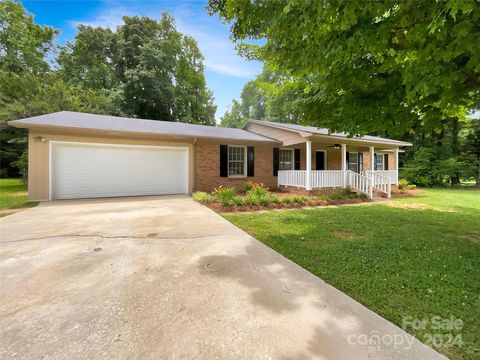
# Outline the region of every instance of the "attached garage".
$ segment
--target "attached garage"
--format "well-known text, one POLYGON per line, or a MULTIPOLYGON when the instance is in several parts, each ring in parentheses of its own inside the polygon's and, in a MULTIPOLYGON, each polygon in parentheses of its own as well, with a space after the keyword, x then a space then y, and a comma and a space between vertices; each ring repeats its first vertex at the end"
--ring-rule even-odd
MULTIPOLYGON (((272 147, 280 144, 275 140, 246 130, 168 121, 138 119, 64 111, 29 118, 10 121, 9 125, 19 128, 28 129, 28 191, 30 200, 37 201, 128 196, 189 194, 198 190, 208 190, 219 185, 240 187, 247 179, 262 182, 272 187, 277 183, 270 166, 272 147), (244 161, 249 158, 249 166, 246 173, 231 177, 220 177, 220 147, 224 144, 252 150, 245 154, 244 161), (255 155, 259 161, 255 171, 255 155)), ((236 169, 240 172, 241 165, 236 164, 236 169)))
POLYGON ((59 142, 51 141, 50 146, 50 187, 50 199, 65 199, 152 195, 175 194, 185 194, 189 193, 188 180, 188 148, 181 147, 147 146, 67 142, 59 142))

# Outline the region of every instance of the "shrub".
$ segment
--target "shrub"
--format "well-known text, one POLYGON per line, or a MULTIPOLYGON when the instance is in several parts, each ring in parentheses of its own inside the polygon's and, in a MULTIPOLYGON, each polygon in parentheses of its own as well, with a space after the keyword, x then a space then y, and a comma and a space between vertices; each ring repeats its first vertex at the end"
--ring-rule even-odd
POLYGON ((223 206, 230 206, 234 204, 234 199, 236 195, 235 193, 235 189, 233 187, 227 188, 225 188, 221 186, 215 188, 212 194, 223 206))
POLYGON ((254 194, 250 193, 247 193, 247 195, 245 198, 245 202, 246 204, 251 206, 255 206, 259 204, 259 197, 254 194))
POLYGON ((286 204, 291 204, 293 202, 291 197, 286 196, 281 198, 281 203, 286 204))
POLYGON ((270 198, 270 200, 272 204, 276 204, 281 203, 281 199, 277 196, 273 194, 272 194, 270 198))
POLYGON ((344 193, 342 189, 340 188, 336 188, 334 192, 330 197, 331 199, 336 200, 344 198, 344 193))
POLYGON ((243 186, 245 192, 247 192, 252 189, 254 182, 250 181, 246 181, 243 186))
POLYGON ((398 190, 402 193, 406 192, 407 190, 411 190, 416 188, 416 185, 412 184, 411 184, 405 179, 400 179, 398 183, 398 190))
POLYGON ((307 201, 307 197, 306 196, 298 195, 297 196, 293 196, 291 199, 292 202, 294 203, 301 204, 306 202, 307 201))
POLYGON ((363 200, 364 201, 365 201, 369 199, 368 195, 364 193, 359 193, 355 195, 357 196, 356 197, 363 200))
POLYGON ((324 193, 321 193, 317 195, 313 198, 316 200, 321 200, 327 202, 328 202, 328 199, 329 201, 331 197, 328 195, 324 193))
POLYGON ((263 206, 265 206, 271 203, 271 199, 268 197, 262 197, 258 198, 258 203, 263 206))
POLYGON ((213 197, 209 194, 205 192, 197 191, 199 192, 194 192, 192 196, 194 200, 195 200, 200 203, 208 203, 212 201, 213 199, 213 197))
MULTIPOLYGON (((271 195, 271 194, 268 188, 263 185, 265 184, 261 183, 250 182, 249 184, 249 188, 247 191, 247 195, 249 194, 253 194, 259 197, 267 197, 271 195)), ((244 187, 247 188, 247 186, 244 187)))
POLYGON ((244 198, 239 196, 235 196, 233 199, 233 204, 236 206, 241 206, 245 205, 245 200, 244 198))

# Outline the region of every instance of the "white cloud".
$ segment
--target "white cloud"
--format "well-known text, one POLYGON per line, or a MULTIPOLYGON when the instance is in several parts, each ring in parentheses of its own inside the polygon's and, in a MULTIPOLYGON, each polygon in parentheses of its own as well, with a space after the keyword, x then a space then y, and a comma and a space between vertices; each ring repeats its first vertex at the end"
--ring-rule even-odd
POLYGON ((209 16, 204 9, 198 9, 198 3, 170 2, 125 2, 120 4, 108 1, 100 11, 91 18, 81 19, 69 22, 72 26, 76 27, 80 24, 89 25, 95 27, 107 27, 114 30, 122 23, 122 16, 146 16, 158 18, 163 11, 167 11, 174 16, 179 31, 192 36, 196 40, 205 59, 206 70, 219 74, 248 79, 253 78, 260 70, 260 63, 248 61, 239 56, 236 52, 234 43, 229 40, 229 34, 227 26, 222 24, 218 18, 209 16))

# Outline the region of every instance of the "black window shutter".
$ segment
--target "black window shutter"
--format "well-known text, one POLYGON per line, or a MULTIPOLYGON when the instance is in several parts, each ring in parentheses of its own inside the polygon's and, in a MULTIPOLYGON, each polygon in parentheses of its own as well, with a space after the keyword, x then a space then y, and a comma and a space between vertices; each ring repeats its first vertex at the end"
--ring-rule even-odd
POLYGON ((249 177, 253 177, 254 175, 254 147, 252 146, 248 146, 247 149, 247 176, 249 177))
POLYGON ((300 156, 301 150, 299 149, 294 149, 294 170, 300 170, 300 162, 301 154, 300 156))
POLYGON ((228 177, 228 145, 220 145, 220 177, 228 177))
POLYGON ((279 148, 273 148, 273 174, 274 176, 278 176, 279 164, 279 148))
POLYGON ((346 152, 346 162, 345 169, 348 170, 349 170, 349 152, 346 152))
POLYGON ((384 170, 388 170, 388 154, 384 154, 384 170))
POLYGON ((358 160, 359 164, 358 167, 359 173, 362 173, 363 171, 363 153, 360 152, 358 155, 359 156, 358 160))

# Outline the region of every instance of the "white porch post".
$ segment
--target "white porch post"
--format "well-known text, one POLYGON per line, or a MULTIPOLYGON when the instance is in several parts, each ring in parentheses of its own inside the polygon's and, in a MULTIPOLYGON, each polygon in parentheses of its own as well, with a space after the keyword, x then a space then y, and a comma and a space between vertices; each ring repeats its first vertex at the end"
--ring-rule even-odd
POLYGON ((372 174, 375 170, 375 159, 374 146, 371 146, 369 147, 370 151, 370 155, 371 169, 372 174))
POLYGON ((395 184, 399 185, 398 184, 398 170, 399 168, 398 163, 398 159, 399 149, 397 148, 394 149, 395 167, 395 184))
POLYGON ((311 184, 311 172, 312 168, 311 163, 312 156, 311 151, 311 141, 306 141, 306 189, 308 191, 312 189, 311 184))
POLYGON ((347 146, 346 144, 341 144, 341 169, 343 172, 343 182, 342 187, 345 188, 347 184, 346 183, 346 172, 347 168, 346 157, 347 150, 346 152, 347 146))

